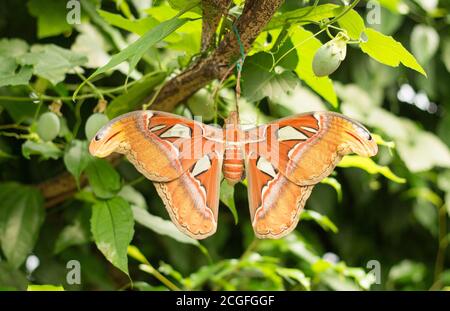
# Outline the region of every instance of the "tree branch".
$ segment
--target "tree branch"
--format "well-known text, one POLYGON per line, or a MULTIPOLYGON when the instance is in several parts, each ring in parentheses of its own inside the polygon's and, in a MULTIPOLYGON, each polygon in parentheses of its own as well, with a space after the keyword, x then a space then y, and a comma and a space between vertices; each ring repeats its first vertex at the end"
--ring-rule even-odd
POLYGON ((205 52, 212 47, 214 43, 215 35, 216 31, 222 16, 226 14, 228 10, 231 0, 202 0, 202 10, 203 14, 202 23, 202 31, 201 48, 201 52, 205 52))
MULTIPOLYGON (((72 198, 75 193, 79 190, 76 183, 75 179, 69 172, 65 172, 59 175, 35 185, 36 188, 40 190, 42 194, 45 199, 45 203, 44 205, 47 209, 58 205, 68 199, 72 198)), ((122 158, 121 154, 114 153, 105 159, 109 162, 114 166, 118 165, 122 158)), ((88 184, 88 180, 83 173, 80 177, 80 188, 82 188, 88 184)))
MULTIPOLYGON (((199 59, 195 64, 177 76, 170 80, 163 86, 151 108, 155 110, 172 111, 177 105, 213 80, 221 78, 227 73, 227 69, 230 65, 239 55, 239 46, 234 32, 228 32, 224 39, 220 43, 217 49, 212 53, 204 58, 199 59)), ((249 50, 253 42, 269 21, 284 0, 246 0, 244 7, 243 12, 236 22, 236 26, 239 32, 245 50, 249 50)))

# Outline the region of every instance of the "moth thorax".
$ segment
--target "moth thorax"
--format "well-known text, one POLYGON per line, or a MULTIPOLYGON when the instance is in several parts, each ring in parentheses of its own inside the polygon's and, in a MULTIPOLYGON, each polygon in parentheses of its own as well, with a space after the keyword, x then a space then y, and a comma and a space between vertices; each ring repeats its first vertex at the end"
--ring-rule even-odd
POLYGON ((242 180, 244 173, 244 163, 243 154, 240 145, 227 145, 225 148, 223 168, 223 174, 225 178, 229 184, 233 185, 237 183, 242 180))

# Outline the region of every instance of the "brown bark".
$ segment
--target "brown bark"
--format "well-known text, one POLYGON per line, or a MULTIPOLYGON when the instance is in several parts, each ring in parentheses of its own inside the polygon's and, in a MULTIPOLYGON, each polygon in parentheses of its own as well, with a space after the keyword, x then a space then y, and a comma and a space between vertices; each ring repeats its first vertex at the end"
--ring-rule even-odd
POLYGON ((202 0, 202 11, 203 15, 202 22, 202 31, 201 48, 201 52, 205 52, 209 49, 214 46, 215 35, 217 28, 223 15, 227 14, 231 0, 202 0))

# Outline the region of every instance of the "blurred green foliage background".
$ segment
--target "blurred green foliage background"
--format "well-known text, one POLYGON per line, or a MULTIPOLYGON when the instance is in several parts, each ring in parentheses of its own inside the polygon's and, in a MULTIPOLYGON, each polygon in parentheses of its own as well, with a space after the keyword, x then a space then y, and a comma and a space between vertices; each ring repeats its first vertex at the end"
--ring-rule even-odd
MULTIPOLYGON (((448 289, 450 285, 449 233, 447 223, 450 212, 450 2, 443 0, 354 1, 354 9, 338 1, 285 1, 248 52, 242 72, 241 118, 243 123, 263 123, 276 118, 312 110, 339 111, 367 125, 376 135, 381 150, 374 160, 350 156, 345 158, 331 176, 315 187, 297 228, 291 235, 279 240, 255 240, 249 217, 245 182, 232 188, 223 183, 218 230, 214 236, 199 242, 184 236, 172 224, 151 182, 146 180, 124 159, 99 160, 89 157, 86 142, 106 119, 139 108, 169 79, 188 67, 200 57, 201 23, 201 5, 195 1, 105 0, 101 1, 25 0, 2 0, 0 6, 0 287, 5 290, 35 289, 96 290, 172 290, 181 289, 224 290, 407 290, 448 289), (346 58, 330 77, 317 78, 312 69, 312 59, 321 45, 331 40, 341 30, 350 37, 346 58), (81 282, 74 285, 67 276, 74 266, 66 264, 71 260, 80 262, 81 282), (75 15, 79 4, 81 16, 75 15)), ((216 80, 176 107, 175 113, 190 117, 201 114, 204 122, 220 122, 234 107, 234 89, 236 81, 234 74, 221 85, 216 80)), ((222 21, 218 36, 231 31, 232 16, 238 17, 246 1, 233 1, 228 16, 222 21)))

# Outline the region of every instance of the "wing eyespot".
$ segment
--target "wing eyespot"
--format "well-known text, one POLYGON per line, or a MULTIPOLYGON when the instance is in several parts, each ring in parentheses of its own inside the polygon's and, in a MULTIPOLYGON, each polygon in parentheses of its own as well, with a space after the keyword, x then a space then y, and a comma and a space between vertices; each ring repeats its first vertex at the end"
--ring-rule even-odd
POLYGON ((102 139, 102 135, 99 133, 95 135, 94 140, 96 141, 100 141, 102 139))
POLYGON ((371 141, 373 139, 370 133, 365 128, 361 126, 357 126, 356 129, 356 130, 358 133, 359 134, 369 141, 371 141))

